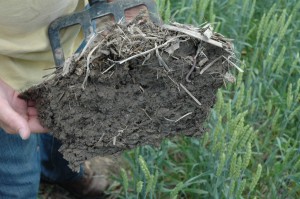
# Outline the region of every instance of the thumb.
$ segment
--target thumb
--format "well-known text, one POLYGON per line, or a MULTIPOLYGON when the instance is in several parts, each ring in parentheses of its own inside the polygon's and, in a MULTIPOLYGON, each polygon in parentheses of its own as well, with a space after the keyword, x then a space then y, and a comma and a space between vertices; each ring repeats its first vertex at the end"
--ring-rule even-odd
POLYGON ((8 105, 5 105, 0 107, 0 121, 2 125, 3 129, 9 133, 16 134, 14 133, 19 133, 20 137, 24 140, 29 138, 30 134, 30 130, 27 122, 25 118, 24 118, 16 112, 8 105))
POLYGON ((30 136, 30 130, 28 126, 29 125, 25 125, 22 127, 20 127, 18 131, 21 138, 24 140, 28 139, 30 136))

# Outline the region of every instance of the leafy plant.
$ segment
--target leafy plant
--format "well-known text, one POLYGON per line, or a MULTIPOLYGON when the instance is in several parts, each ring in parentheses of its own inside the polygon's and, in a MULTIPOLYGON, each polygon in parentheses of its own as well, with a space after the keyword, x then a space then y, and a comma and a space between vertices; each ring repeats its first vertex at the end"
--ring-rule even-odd
MULTIPOLYGON (((174 21, 199 25, 207 21, 213 24, 216 31, 235 39, 236 51, 245 72, 239 73, 233 69, 232 73, 236 75, 237 81, 218 92, 218 99, 207 124, 208 132, 201 139, 189 138, 178 138, 172 141, 166 139, 158 149, 147 146, 125 153, 124 157, 129 161, 126 170, 129 175, 127 189, 124 185, 121 191, 112 186, 111 192, 120 198, 253 198, 300 198, 300 91, 300 57, 299 53, 300 43, 300 2, 295 0, 272 0, 268 1, 232 0, 184 0, 180 1, 158 0, 163 19, 167 22, 174 21), (141 166, 141 156, 144 161, 145 165, 141 166), (149 173, 145 172, 147 166, 149 173)), ((120 184, 125 184, 119 176, 117 180, 120 184)))

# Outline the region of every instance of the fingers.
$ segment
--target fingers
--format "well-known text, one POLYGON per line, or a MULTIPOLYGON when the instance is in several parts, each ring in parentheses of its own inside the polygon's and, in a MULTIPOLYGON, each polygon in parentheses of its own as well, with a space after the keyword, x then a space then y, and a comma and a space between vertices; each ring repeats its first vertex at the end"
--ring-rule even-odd
POLYGON ((27 117, 26 118, 22 117, 19 113, 15 112, 9 105, 4 102, 0 102, 0 125, 7 133, 14 134, 19 133, 20 137, 24 140, 28 139, 31 133, 42 133, 49 132, 49 130, 48 129, 43 127, 40 123, 37 116, 38 114, 36 108, 32 107, 28 107, 27 117))
POLYGON ((36 103, 34 102, 36 101, 28 100, 27 102, 27 106, 30 107, 34 107, 36 103))
POLYGON ((49 132, 49 129, 43 127, 40 123, 37 117, 30 117, 28 121, 28 124, 31 132, 34 133, 44 133, 49 132))
POLYGON ((1 127, 8 133, 13 133, 11 134, 18 133, 19 133, 20 137, 25 140, 29 138, 31 132, 26 120, 20 115, 13 110, 9 105, 4 102, 0 103, 0 115, 1 127))
POLYGON ((32 107, 28 107, 27 110, 27 115, 30 117, 39 115, 38 114, 38 112, 36 108, 32 107))
POLYGON ((49 129, 46 128, 41 125, 39 120, 38 117, 38 112, 36 108, 32 107, 28 107, 27 112, 28 118, 28 122, 27 120, 30 130, 32 131, 30 132, 37 133, 42 133, 49 132, 49 129))

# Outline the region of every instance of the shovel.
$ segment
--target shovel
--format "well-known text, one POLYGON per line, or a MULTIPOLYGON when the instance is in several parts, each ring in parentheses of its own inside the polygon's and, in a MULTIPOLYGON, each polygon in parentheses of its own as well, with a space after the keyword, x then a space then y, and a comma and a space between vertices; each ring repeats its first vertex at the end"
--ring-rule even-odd
POLYGON ((113 14, 115 21, 120 21, 125 18, 125 10, 142 5, 146 6, 149 13, 150 20, 159 25, 161 22, 156 4, 154 0, 116 0, 113 2, 108 3, 107 0, 89 0, 89 7, 83 11, 75 13, 65 16, 59 18, 53 21, 50 25, 48 30, 48 34, 56 67, 60 68, 64 66, 65 59, 64 54, 62 47, 59 33, 61 29, 76 25, 81 25, 84 35, 84 39, 79 49, 82 49, 87 43, 92 36, 96 33, 95 30, 96 30, 94 21, 102 17, 113 14))

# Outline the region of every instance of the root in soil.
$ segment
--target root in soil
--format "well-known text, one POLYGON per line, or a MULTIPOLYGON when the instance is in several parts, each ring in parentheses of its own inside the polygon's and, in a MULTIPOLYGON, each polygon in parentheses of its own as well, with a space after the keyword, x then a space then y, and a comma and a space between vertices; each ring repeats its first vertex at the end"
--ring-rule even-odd
POLYGON ((203 124, 215 102, 217 89, 224 85, 224 78, 228 76, 228 71, 231 66, 235 66, 233 59, 233 48, 230 40, 217 33, 214 33, 209 25, 200 28, 179 24, 157 26, 142 18, 138 18, 128 25, 115 24, 107 31, 101 32, 91 40, 83 53, 75 55, 67 61, 63 69, 57 70, 53 76, 41 84, 33 87, 22 94, 23 98, 35 100, 42 124, 50 129, 54 136, 62 142, 61 152, 71 168, 76 170, 81 163, 96 156, 103 156, 117 154, 125 150, 134 148, 140 145, 159 145, 162 139, 172 137, 176 135, 199 136, 204 132, 203 124))

